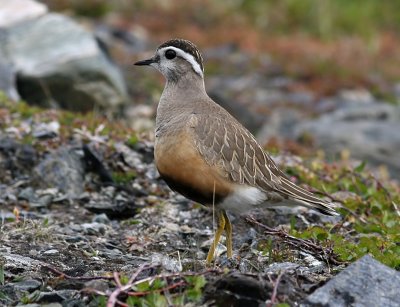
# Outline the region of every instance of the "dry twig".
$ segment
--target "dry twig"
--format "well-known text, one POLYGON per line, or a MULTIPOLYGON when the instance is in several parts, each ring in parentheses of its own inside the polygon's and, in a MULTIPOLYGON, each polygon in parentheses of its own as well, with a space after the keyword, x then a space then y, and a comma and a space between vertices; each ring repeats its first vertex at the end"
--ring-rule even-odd
POLYGON ((111 280, 115 277, 109 276, 71 276, 51 266, 46 264, 47 265, 43 265, 42 267, 47 269, 52 272, 60 276, 57 277, 73 280, 81 280, 85 281, 96 280, 111 280))
POLYGON ((271 228, 259 222, 252 217, 249 216, 244 219, 249 223, 255 225, 263 229, 265 234, 276 236, 282 239, 285 243, 307 252, 311 252, 315 255, 322 260, 327 261, 334 264, 341 264, 344 262, 340 262, 335 255, 332 250, 327 250, 311 241, 312 240, 301 239, 290 235, 284 231, 271 228))
POLYGON ((286 271, 281 271, 274 282, 271 279, 271 282, 273 282, 274 286, 270 301, 268 305, 266 306, 271 307, 275 304, 276 300, 278 287, 281 280, 285 272, 286 271))
POLYGON ((116 272, 114 272, 114 279, 116 283, 117 287, 111 294, 109 298, 106 306, 109 307, 114 307, 117 302, 120 306, 121 305, 118 301, 117 299, 120 294, 132 288, 134 282, 137 277, 145 268, 149 268, 150 267, 146 264, 142 264, 132 275, 127 283, 128 284, 122 285, 119 278, 119 274, 116 272))

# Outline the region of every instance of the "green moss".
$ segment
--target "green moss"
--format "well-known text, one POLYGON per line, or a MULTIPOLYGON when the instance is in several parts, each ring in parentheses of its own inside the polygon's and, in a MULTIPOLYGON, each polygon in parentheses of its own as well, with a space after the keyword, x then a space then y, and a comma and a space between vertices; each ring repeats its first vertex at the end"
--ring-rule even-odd
POLYGON ((131 134, 133 135, 130 135, 126 142, 126 143, 129 147, 134 148, 138 142, 138 138, 136 134, 131 134))
POLYGON ((313 226, 303 230, 297 230, 292 226, 291 234, 300 238, 314 239, 327 247, 333 245, 334 252, 344 261, 354 261, 366 254, 370 254, 378 260, 391 267, 400 270, 400 228, 398 206, 400 199, 397 186, 377 180, 365 167, 365 162, 352 169, 346 166, 338 167, 327 165, 321 161, 312 161, 321 165, 312 170, 303 166, 291 167, 289 173, 293 176, 299 177, 301 181, 322 191, 328 191, 332 193, 338 191, 348 191, 353 192, 355 196, 347 199, 342 202, 343 207, 338 209, 344 220, 336 225, 313 226))
POLYGON ((124 184, 128 183, 134 179, 135 179, 137 175, 135 171, 131 171, 127 172, 114 172, 112 173, 112 177, 115 183, 120 184, 124 184))
MULTIPOLYGON (((145 281, 134 286, 133 291, 142 294, 135 296, 131 296, 127 298, 126 303, 130 306, 168 306, 168 301, 163 291, 162 290, 168 286, 172 286, 173 282, 168 284, 164 279, 156 278, 153 282, 145 281)), ((203 289, 206 283, 205 277, 201 275, 197 276, 186 276, 183 281, 176 281, 175 283, 179 283, 182 287, 176 287, 180 290, 170 290, 169 296, 170 300, 173 297, 174 306, 183 306, 190 303, 199 303, 203 296, 203 289)))

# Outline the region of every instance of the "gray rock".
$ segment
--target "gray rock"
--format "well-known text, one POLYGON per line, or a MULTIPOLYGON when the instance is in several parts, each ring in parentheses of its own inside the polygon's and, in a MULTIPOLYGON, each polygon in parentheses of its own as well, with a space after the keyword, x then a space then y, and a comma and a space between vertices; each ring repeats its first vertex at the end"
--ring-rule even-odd
POLYGON ((103 224, 95 222, 91 223, 85 223, 81 225, 85 233, 91 235, 95 235, 104 234, 106 230, 106 226, 103 224))
POLYGON ((24 200, 29 201, 35 197, 35 192, 33 188, 32 187, 29 187, 22 189, 18 195, 18 198, 24 200))
POLYGON ((27 144, 22 144, 15 140, 15 138, 7 137, 2 137, 0 134, 0 159, 3 161, 0 164, 0 171, 2 171, 2 176, 4 176, 8 171, 12 172, 13 176, 16 176, 29 174, 36 163, 37 159, 37 153, 35 149, 31 145, 27 144))
POLYGON ((18 199, 22 199, 28 201, 31 208, 37 208, 46 207, 51 204, 54 198, 54 196, 50 194, 46 194, 38 196, 35 192, 32 187, 28 187, 24 189, 18 194, 18 199))
POLYGON ((110 224, 111 221, 110 220, 106 214, 104 213, 100 213, 102 214, 98 214, 93 217, 92 221, 93 223, 110 224))
POLYGON ((400 83, 396 83, 393 87, 392 91, 394 95, 396 98, 397 102, 399 102, 400 100, 400 83))
POLYGON ((243 274, 235 273, 230 273, 216 279, 208 283, 205 287, 205 299, 214 302, 216 306, 266 306, 265 302, 272 291, 272 287, 268 284, 266 284, 243 274))
POLYGON ((301 112, 294 109, 288 109, 278 108, 272 112, 271 116, 269 116, 265 123, 260 130, 257 135, 257 139, 263 144, 273 137, 282 138, 292 138, 295 130, 297 126, 303 118, 301 112))
POLYGON ((47 156, 44 160, 39 163, 35 169, 35 173, 37 178, 37 185, 45 187, 55 187, 72 198, 76 198, 83 192, 84 166, 82 162, 81 157, 73 148, 60 148, 47 156))
POLYGON ((112 23, 101 23, 96 25, 95 32, 96 38, 104 44, 108 46, 112 46, 115 48, 122 49, 124 53, 129 54, 136 54, 145 52, 154 47, 150 42, 149 35, 145 28, 136 25, 130 29, 128 28, 117 26, 112 25, 112 23))
POLYGON ((43 254, 46 255, 55 255, 59 254, 59 251, 56 249, 49 249, 51 250, 44 251, 43 254))
POLYGON ((322 306, 326 307, 333 306, 337 307, 344 306, 374 307, 377 306, 400 306, 400 300, 399 288, 400 282, 400 273, 394 270, 389 268, 375 260, 371 256, 367 255, 351 265, 309 296, 301 306, 322 306))
POLYGON ((154 253, 151 257, 151 264, 154 265, 159 265, 166 270, 172 272, 180 272, 183 270, 182 265, 179 259, 177 259, 158 253, 154 253))
POLYGON ((295 272, 300 266, 299 264, 288 262, 281 262, 283 263, 276 262, 278 263, 274 263, 270 264, 266 269, 265 267, 265 272, 269 274, 278 274, 282 272, 295 272))
POLYGON ((40 208, 49 206, 52 202, 53 200, 53 196, 51 195, 43 195, 34 200, 30 201, 29 206, 32 208, 40 208))
POLYGON ((4 268, 6 270, 10 270, 10 271, 21 268, 21 267, 28 271, 38 271, 44 264, 43 262, 27 257, 21 256, 16 254, 8 253, 2 253, 2 257, 5 259, 5 263, 4 268))
POLYGON ((320 112, 318 113, 330 112, 334 110, 346 108, 351 108, 355 106, 363 106, 367 107, 375 102, 374 98, 370 92, 364 89, 355 89, 351 90, 341 90, 336 96, 332 97, 327 97, 322 99, 318 101, 314 111, 320 112))
POLYGON ((105 292, 109 290, 109 286, 107 281, 103 280, 90 280, 84 284, 85 288, 94 289, 98 291, 100 291, 105 292))
POLYGON ((311 134, 315 139, 317 146, 322 148, 329 154, 334 155, 347 148, 350 151, 353 158, 365 160, 373 165, 387 165, 393 176, 400 177, 400 159, 398 153, 400 150, 400 107, 384 104, 375 103, 350 106, 343 108, 327 114, 315 120, 308 121, 298 125, 295 132, 296 137, 306 134, 311 134))
POLYGON ((47 138, 51 138, 56 137, 59 133, 60 126, 59 122, 55 121, 51 121, 53 122, 45 123, 40 123, 34 126, 32 134, 35 138, 40 138, 42 139, 47 138))
MULTIPOLYGON (((84 29, 70 18, 59 14, 52 13, 43 15, 37 14, 35 18, 28 18, 21 20, 16 24, 10 22, 0 28, 3 33, 0 37, 0 54, 5 54, 4 60, 5 64, 0 63, 0 67, 11 67, 17 75, 18 92, 20 96, 28 102, 48 106, 57 105, 66 109, 83 111, 90 110, 95 107, 116 111, 127 99, 126 85, 119 69, 113 64, 108 56, 101 48, 93 35, 84 29)), ((7 86, 7 81, 12 84, 13 71, 1 82, 6 84, 6 91, 11 92, 13 87, 7 86)), ((0 17, 4 8, 0 5, 0 17)), ((25 1, 19 0, 20 4, 25 1)))
POLYGON ((18 282, 13 284, 14 289, 18 290, 19 291, 23 291, 32 292, 38 289, 39 289, 42 284, 40 281, 32 279, 28 280, 26 280, 18 282))
MULTIPOLYGON (((0 91, 3 91, 10 99, 15 101, 19 99, 20 98, 16 87, 16 74, 14 66, 10 63, 5 61, 5 56, 2 51, 0 46, 0 91)), ((1 37, 1 28, 0 31, 0 41, 2 40, 1 37)))
MULTIPOLYGON (((79 292, 80 291, 72 290, 58 290, 60 291, 46 292, 40 292, 40 293, 36 301, 39 303, 60 303, 68 299, 74 298, 79 292)), ((56 306, 58 305, 54 305, 52 306, 56 306)))
POLYGON ((210 91, 210 97, 216 101, 220 105, 224 108, 231 114, 247 128, 252 132, 257 131, 262 125, 264 119, 261 115, 251 111, 246 107, 236 101, 224 93, 216 91, 210 91))

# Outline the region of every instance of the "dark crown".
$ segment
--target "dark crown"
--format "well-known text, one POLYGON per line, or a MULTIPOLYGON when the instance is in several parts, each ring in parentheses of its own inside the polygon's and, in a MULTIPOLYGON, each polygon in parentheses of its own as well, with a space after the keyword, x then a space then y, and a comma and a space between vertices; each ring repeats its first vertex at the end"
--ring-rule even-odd
POLYGON ((167 41, 159 46, 157 49, 158 50, 162 48, 169 47, 169 46, 178 48, 189 54, 193 56, 196 61, 200 66, 203 72, 204 70, 203 63, 203 59, 197 47, 191 42, 187 40, 181 39, 174 39, 167 41))

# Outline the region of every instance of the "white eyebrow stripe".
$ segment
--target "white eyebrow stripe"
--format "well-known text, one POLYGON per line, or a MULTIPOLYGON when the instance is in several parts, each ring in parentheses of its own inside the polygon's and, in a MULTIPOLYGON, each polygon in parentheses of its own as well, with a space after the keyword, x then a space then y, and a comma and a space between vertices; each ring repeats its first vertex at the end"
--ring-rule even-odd
POLYGON ((201 68, 201 67, 194 57, 190 54, 186 52, 181 49, 171 46, 167 46, 169 47, 166 47, 159 49, 162 53, 163 52, 166 50, 170 49, 174 50, 177 54, 178 55, 183 58, 191 64, 194 71, 202 77, 204 76, 203 71, 201 68))

